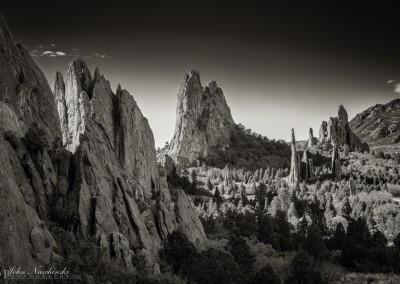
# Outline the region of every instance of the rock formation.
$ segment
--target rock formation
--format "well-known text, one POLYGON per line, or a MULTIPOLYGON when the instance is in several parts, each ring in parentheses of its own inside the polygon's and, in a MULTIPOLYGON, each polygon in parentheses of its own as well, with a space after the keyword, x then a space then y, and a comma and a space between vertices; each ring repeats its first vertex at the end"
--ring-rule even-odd
POLYGON ((313 160, 312 158, 309 158, 309 154, 308 150, 306 150, 303 152, 303 156, 301 162, 300 174, 301 180, 307 180, 313 177, 314 173, 314 169, 313 160))
MULTIPOLYGON (((61 133, 57 112, 51 90, 43 74, 31 58, 28 51, 19 44, 15 44, 11 35, 1 16, 0 17, 0 162, 0 221, 2 229, 0 229, 0 270, 13 266, 30 267, 37 265, 46 265, 59 257, 53 251, 56 244, 46 225, 43 221, 48 212, 49 202, 54 194, 55 178, 55 171, 50 157, 46 149, 61 133), (28 150, 26 145, 22 141, 23 136, 31 129, 29 137, 37 137, 49 143, 38 143, 39 149, 28 150), (40 133, 34 131, 41 128, 40 133)), ((31 142, 28 138, 25 142, 31 142)))
MULTIPOLYGON (((56 92, 56 87, 64 85, 55 81, 55 93, 64 94, 64 98, 57 98, 58 102, 65 102, 64 106, 59 104, 61 122, 66 112, 67 124, 61 128, 66 132, 64 146, 75 154, 75 178, 74 190, 77 194, 74 199, 66 201, 62 206, 75 205, 79 217, 78 228, 85 237, 95 236, 106 251, 112 250, 113 243, 116 239, 114 235, 118 233, 118 239, 128 244, 128 248, 144 248, 151 255, 155 255, 160 247, 161 241, 170 232, 180 229, 188 235, 189 239, 200 247, 204 247, 205 235, 199 220, 190 201, 182 191, 176 189, 171 196, 165 177, 161 177, 158 170, 153 135, 147 120, 142 114, 133 97, 119 86, 115 95, 111 89, 110 84, 96 67, 93 78, 85 63, 81 60, 74 60, 68 68, 65 84, 65 91, 56 92)), ((132 253, 124 250, 124 260, 132 253)), ((55 76, 61 80, 62 76, 55 76)))
POLYGON ((313 130, 311 127, 309 130, 309 137, 307 143, 307 147, 310 148, 315 145, 317 144, 317 140, 313 135, 313 130))
POLYGON ((289 178, 289 183, 294 186, 298 185, 300 181, 300 174, 299 161, 299 157, 297 153, 296 146, 294 129, 292 129, 291 134, 291 162, 289 178))
POLYGON ((229 145, 231 133, 234 122, 222 91, 217 85, 215 81, 210 82, 205 88, 201 84, 199 72, 192 70, 190 74, 185 74, 184 79, 179 91, 176 113, 176 123, 174 136, 166 151, 162 154, 167 154, 174 160, 177 165, 184 166, 192 165, 200 158, 206 158, 211 152, 213 147, 223 148, 229 145))
POLYGON ((331 117, 328 122, 323 121, 320 129, 320 134, 319 141, 322 143, 330 143, 339 147, 346 144, 350 146, 350 150, 360 149, 365 151, 369 151, 369 147, 367 143, 362 143, 360 139, 352 130, 348 121, 348 116, 346 111, 342 105, 340 105, 338 111, 338 117, 331 117))
POLYGON ((321 143, 325 143, 326 141, 326 139, 328 135, 328 125, 326 121, 322 121, 322 122, 319 133, 319 142, 321 143))
POLYGON ((292 129, 291 138, 291 149, 292 153, 291 160, 291 164, 289 178, 289 184, 296 186, 301 182, 309 179, 314 176, 314 165, 313 160, 310 156, 311 154, 306 149, 303 153, 302 158, 298 152, 297 154, 295 139, 294 129, 292 129))
POLYGON ((144 254, 147 264, 157 271, 155 258, 163 238, 172 231, 179 229, 201 249, 205 246, 206 237, 191 200, 179 189, 169 189, 164 175, 160 174, 156 159, 153 135, 148 123, 131 95, 120 87, 113 93, 109 83, 97 68, 92 76, 84 60, 75 60, 69 65, 65 80, 59 71, 56 75, 53 95, 44 76, 23 47, 15 44, 4 22, 0 19, 0 160, 2 166, 0 172, 0 218, 2 227, 8 229, 0 230, 0 268, 19 266, 28 269, 38 265, 48 265, 60 257, 53 251, 57 244, 46 225, 46 220, 51 219, 65 229, 84 238, 95 238, 107 255, 122 259, 128 268, 132 268, 132 255, 138 253, 144 254))

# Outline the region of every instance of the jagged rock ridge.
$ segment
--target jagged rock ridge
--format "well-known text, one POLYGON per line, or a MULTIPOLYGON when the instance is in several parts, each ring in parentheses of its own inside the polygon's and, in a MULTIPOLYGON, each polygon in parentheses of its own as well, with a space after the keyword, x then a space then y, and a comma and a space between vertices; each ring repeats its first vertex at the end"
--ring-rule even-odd
POLYGON ((204 87, 201 85, 200 76, 198 71, 191 71, 190 74, 185 74, 184 79, 178 94, 178 100, 176 112, 177 117, 174 136, 170 144, 164 153, 172 157, 176 164, 183 166, 187 166, 192 164, 200 158, 206 158, 211 152, 213 147, 223 148, 229 145, 232 129, 235 124, 221 88, 218 87, 215 81, 211 82, 204 87))
POLYGON ((130 245, 142 246, 154 254, 159 247, 162 239, 169 233, 179 228, 186 232, 194 243, 203 246, 205 238, 201 225, 186 196, 178 190, 174 201, 168 189, 165 177, 160 177, 157 164, 153 135, 147 120, 142 114, 132 96, 119 86, 115 95, 111 89, 110 84, 96 68, 93 78, 84 61, 74 60, 68 68, 65 84, 59 81, 63 78, 57 74, 54 93, 62 96, 57 98, 61 121, 67 116, 67 123, 61 128, 67 133, 63 142, 65 147, 75 153, 75 179, 81 182, 74 187, 79 191, 78 209, 82 233, 87 236, 96 235, 104 246, 109 245, 110 234, 120 232, 130 245), (189 208, 188 212, 180 212, 185 208, 189 208), (65 85, 65 89, 56 89, 65 85), (197 223, 191 224, 193 218, 197 223))
POLYGON ((86 238, 95 237, 108 256, 121 258, 129 269, 132 265, 131 258, 133 253, 143 253, 147 263, 157 270, 155 256, 165 235, 179 228, 200 248, 204 247, 206 238, 202 226, 188 197, 179 189, 168 189, 165 176, 157 166, 153 135, 146 118, 142 114, 132 96, 120 86, 114 95, 109 83, 97 68, 93 77, 83 60, 75 60, 69 65, 65 80, 59 71, 56 75, 53 95, 42 73, 30 57, 27 51, 14 43, 6 25, 0 20, 0 77, 1 87, 0 108, 0 160, 2 165, 0 173, 0 219, 7 230, 0 230, 0 267, 4 268, 16 265, 27 268, 37 265, 48 265, 60 257, 53 251, 57 244, 46 226, 45 220, 49 218, 75 234, 86 238))
POLYGON ((400 142, 400 119, 399 115, 400 111, 400 99, 396 99, 386 104, 377 104, 358 114, 350 121, 350 126, 354 131, 363 141, 368 142, 371 146, 378 145, 391 145, 400 142))
POLYGON ((322 122, 319 133, 319 143, 329 143, 333 145, 339 146, 348 145, 352 151, 353 150, 360 149, 365 151, 369 151, 369 147, 367 143, 363 143, 359 137, 353 132, 348 121, 348 117, 347 112, 341 104, 338 109, 338 117, 330 117, 328 122, 324 121, 322 122))

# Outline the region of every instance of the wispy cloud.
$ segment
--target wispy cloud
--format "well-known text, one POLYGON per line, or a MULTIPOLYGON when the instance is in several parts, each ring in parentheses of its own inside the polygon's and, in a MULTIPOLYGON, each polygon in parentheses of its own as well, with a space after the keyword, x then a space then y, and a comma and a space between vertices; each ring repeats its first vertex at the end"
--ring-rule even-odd
MULTIPOLYGON (((48 57, 52 58, 63 57, 67 56, 70 57, 81 57, 85 59, 90 59, 94 58, 107 59, 111 58, 112 56, 107 54, 95 52, 86 52, 77 47, 75 47, 68 49, 59 49, 57 44, 53 43, 49 45, 40 45, 30 51, 31 57, 48 57)), ((114 50, 110 52, 114 54, 118 51, 114 50)))
POLYGON ((111 56, 105 54, 93 53, 92 52, 92 56, 100 58, 111 58, 111 56))
POLYGON ((60 51, 55 51, 48 50, 44 51, 39 55, 41 56, 58 57, 64 56, 68 55, 64 52, 60 51))
POLYGON ((398 83, 396 83, 395 86, 395 90, 393 90, 397 93, 400 93, 400 84, 398 83))
POLYGON ((387 83, 394 86, 394 92, 399 93, 400 93, 400 83, 397 83, 399 82, 395 79, 391 79, 387 81, 387 83))

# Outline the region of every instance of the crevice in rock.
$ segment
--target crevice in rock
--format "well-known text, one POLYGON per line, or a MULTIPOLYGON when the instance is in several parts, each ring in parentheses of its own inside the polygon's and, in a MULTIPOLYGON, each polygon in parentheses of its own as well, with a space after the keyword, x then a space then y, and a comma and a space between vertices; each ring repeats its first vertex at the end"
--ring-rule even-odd
POLYGON ((89 232, 92 237, 95 233, 96 227, 96 216, 95 218, 96 210, 97 199, 98 198, 94 197, 90 199, 90 214, 88 224, 89 232))
POLYGON ((127 198, 123 187, 121 182, 119 178, 117 179, 118 187, 121 191, 123 198, 126 211, 128 217, 132 227, 134 230, 137 236, 137 239, 140 240, 140 233, 139 229, 134 220, 132 216, 133 214, 129 206, 129 202, 127 198))

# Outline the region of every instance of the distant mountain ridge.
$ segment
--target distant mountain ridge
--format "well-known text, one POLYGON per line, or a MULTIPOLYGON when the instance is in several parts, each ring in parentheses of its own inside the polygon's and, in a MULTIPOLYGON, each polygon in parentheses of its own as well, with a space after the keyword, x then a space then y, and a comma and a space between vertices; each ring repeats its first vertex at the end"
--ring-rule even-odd
POLYGON ((390 145, 400 143, 400 99, 395 99, 386 104, 377 104, 356 115, 350 122, 350 125, 354 132, 365 142, 372 146, 390 145))

